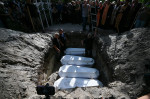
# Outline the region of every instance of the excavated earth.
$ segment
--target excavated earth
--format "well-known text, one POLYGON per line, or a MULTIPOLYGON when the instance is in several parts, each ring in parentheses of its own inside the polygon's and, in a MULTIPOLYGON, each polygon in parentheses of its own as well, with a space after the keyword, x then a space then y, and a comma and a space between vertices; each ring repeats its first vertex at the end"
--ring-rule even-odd
MULTIPOLYGON (((87 99, 99 98, 103 97, 103 99, 134 99, 143 95, 150 93, 150 87, 144 80, 144 74, 149 73, 148 67, 150 66, 150 28, 138 28, 140 29, 135 29, 126 32, 119 36, 115 33, 109 35, 109 31, 104 31, 100 30, 95 38, 93 45, 93 57, 96 62, 93 68, 97 68, 100 72, 100 76, 98 79, 104 84, 104 88, 97 87, 81 88, 77 88, 65 90, 56 90, 56 94, 50 98, 65 98, 72 99, 70 98, 87 99)), ((35 87, 38 85, 43 85, 48 82, 52 86, 59 77, 58 70, 62 63, 55 61, 55 52, 52 47, 52 37, 53 37, 51 33, 41 33, 29 34, 17 31, 10 30, 8 29, 0 28, 0 99, 44 99, 44 96, 37 95, 35 87)), ((82 47, 80 41, 87 35, 84 33, 68 33, 69 40, 68 47, 82 47)))

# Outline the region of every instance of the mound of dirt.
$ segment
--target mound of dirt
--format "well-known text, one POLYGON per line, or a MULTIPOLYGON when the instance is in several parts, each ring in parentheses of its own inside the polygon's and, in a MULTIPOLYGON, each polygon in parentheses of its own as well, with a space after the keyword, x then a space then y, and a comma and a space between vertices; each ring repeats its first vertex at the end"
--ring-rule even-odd
POLYGON ((40 33, 32 34, 27 34, 22 32, 10 30, 1 28, 0 31, 0 99, 28 99, 33 96, 36 95, 36 91, 35 88, 38 81, 38 69, 43 65, 44 61, 45 54, 47 53, 50 47, 52 47, 52 43, 51 40, 52 36, 49 34, 38 34, 40 33))

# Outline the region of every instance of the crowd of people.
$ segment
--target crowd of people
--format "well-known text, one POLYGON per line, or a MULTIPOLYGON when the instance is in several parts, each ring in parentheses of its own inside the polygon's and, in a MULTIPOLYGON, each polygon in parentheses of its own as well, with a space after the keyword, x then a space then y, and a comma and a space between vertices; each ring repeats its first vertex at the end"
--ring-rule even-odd
POLYGON ((0 23, 1 27, 4 27, 12 29, 17 30, 23 27, 26 29, 27 26, 30 27, 28 23, 29 22, 31 22, 27 19, 28 17, 27 10, 25 8, 25 4, 26 6, 25 2, 22 2, 22 3, 18 0, 16 1, 8 1, 0 2, 0 23))
POLYGON ((79 1, 74 1, 67 3, 63 4, 60 0, 59 2, 56 2, 52 3, 52 12, 53 20, 55 24, 60 23, 65 23, 80 24, 82 22, 81 9, 81 2, 79 1))
POLYGON ((139 3, 138 0, 132 0, 132 2, 129 2, 129 0, 124 0, 126 1, 122 2, 119 0, 116 2, 115 1, 111 3, 110 0, 106 0, 103 4, 100 1, 97 5, 97 21, 96 26, 99 27, 106 29, 109 28, 114 29, 119 33, 129 30, 134 27, 144 27, 148 25, 150 21, 150 8, 144 7, 144 9, 143 10, 142 3, 139 3), (136 20, 139 19, 142 21, 144 21, 144 23, 142 24, 136 20), (145 20, 141 19, 143 16, 145 20), (141 14, 142 11, 142 16, 141 14), (139 24, 141 25, 136 25, 139 24), (139 17, 141 18, 138 18, 139 17))
POLYGON ((63 4, 60 2, 53 4, 52 9, 54 20, 54 22, 61 22, 65 23, 66 22, 70 22, 74 24, 80 24, 82 21, 83 29, 84 30, 86 30, 86 24, 89 24, 89 29, 91 32, 92 28, 93 23, 94 24, 91 19, 92 17, 92 13, 96 14, 96 22, 95 26, 100 28, 107 29, 109 28, 114 29, 118 32, 123 32, 128 30, 134 27, 144 27, 148 25, 150 20, 150 8, 148 7, 143 7, 142 3, 139 3, 138 0, 132 0, 132 2, 129 1, 131 0, 126 0, 123 2, 122 2, 119 0, 111 2, 109 1, 111 0, 105 0, 105 2, 99 1, 100 0, 93 1, 85 0, 83 1, 73 1, 66 4, 63 4), (91 9, 95 8, 94 9, 94 10, 91 9), (96 12, 95 10, 96 8, 96 12))
MULTIPOLYGON (((82 24, 83 30, 84 32, 86 29, 86 25, 89 24, 89 31, 92 31, 92 26, 98 27, 99 28, 106 29, 111 28, 109 29, 114 29, 118 32, 123 32, 130 29, 134 27, 143 27, 148 26, 150 18, 150 7, 143 7, 145 6, 141 4, 143 3, 139 3, 138 0, 133 0, 129 2, 129 0, 124 0, 124 2, 123 2, 119 0, 111 2, 109 1, 111 0, 106 0, 103 2, 99 0, 84 0, 82 1, 78 0, 65 3, 64 3, 60 0, 57 2, 51 2, 51 12, 54 24, 72 23, 73 24, 82 24), (93 18, 92 13, 94 12, 96 15, 96 23, 92 22, 93 18), (93 9, 93 8, 97 10, 96 11, 94 10, 93 9)), ((21 0, 12 0, 10 1, 8 0, 2 2, 1 0, 0 5, 0 27, 4 27, 13 29, 18 30, 14 28, 29 30, 40 31, 42 28, 41 22, 37 8, 34 4, 36 0, 27 0, 23 1, 21 0)), ((50 25, 51 24, 50 20, 48 20, 50 25)), ((46 24, 45 19, 43 22, 45 22, 44 24, 46 24)))
MULTIPOLYGON (((39 17, 39 12, 37 6, 33 3, 35 3, 35 0, 2 0, 4 1, 0 1, 0 27, 3 27, 15 30, 18 30, 26 32, 33 32, 42 31, 42 27, 40 18, 39 17)), ((46 24, 45 17, 44 18, 43 13, 41 10, 41 15, 43 22, 44 26, 46 24)))

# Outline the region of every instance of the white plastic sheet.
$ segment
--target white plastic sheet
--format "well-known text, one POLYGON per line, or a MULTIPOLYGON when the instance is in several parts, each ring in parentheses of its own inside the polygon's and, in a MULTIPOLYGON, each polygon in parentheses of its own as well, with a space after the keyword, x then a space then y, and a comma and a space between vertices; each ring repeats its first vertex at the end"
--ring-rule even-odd
POLYGON ((63 65, 74 65, 85 66, 89 66, 89 67, 93 65, 94 63, 94 59, 90 58, 77 56, 70 55, 66 55, 62 57, 61 62, 63 65))
POLYGON ((63 77, 61 78, 56 81, 55 80, 54 87, 56 87, 58 89, 66 89, 78 87, 87 87, 98 86, 103 87, 103 85, 99 80, 91 79, 77 78, 65 78, 63 77))
POLYGON ((59 72, 59 76, 62 77, 69 77, 72 78, 70 77, 84 78, 98 78, 99 74, 99 71, 97 69, 85 67, 78 66, 68 65, 64 65, 60 67, 59 72))
POLYGON ((65 54, 70 55, 81 55, 81 56, 85 55, 85 48, 68 48, 65 50, 65 54))

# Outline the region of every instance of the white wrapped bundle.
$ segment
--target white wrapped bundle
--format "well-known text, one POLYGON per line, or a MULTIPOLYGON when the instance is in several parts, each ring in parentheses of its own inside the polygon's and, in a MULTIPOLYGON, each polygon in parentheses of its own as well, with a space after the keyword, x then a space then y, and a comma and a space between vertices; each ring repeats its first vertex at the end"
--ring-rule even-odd
POLYGON ((85 48, 68 48, 65 50, 65 54, 68 55, 81 55, 81 56, 85 55, 85 48))
POLYGON ((97 69, 85 67, 77 66, 69 65, 65 65, 61 67, 60 66, 59 72, 59 76, 62 77, 70 77, 85 78, 98 78, 99 74, 99 71, 97 69))
POLYGON ((60 89, 66 89, 80 87, 89 87, 98 86, 103 87, 103 85, 99 80, 91 79, 77 78, 67 78, 61 77, 61 78, 56 81, 55 80, 54 86, 55 88, 60 89))
POLYGON ((85 57, 75 56, 70 55, 66 55, 61 58, 61 63, 64 65, 74 65, 85 66, 89 66, 89 67, 93 65, 94 63, 94 59, 85 57))

